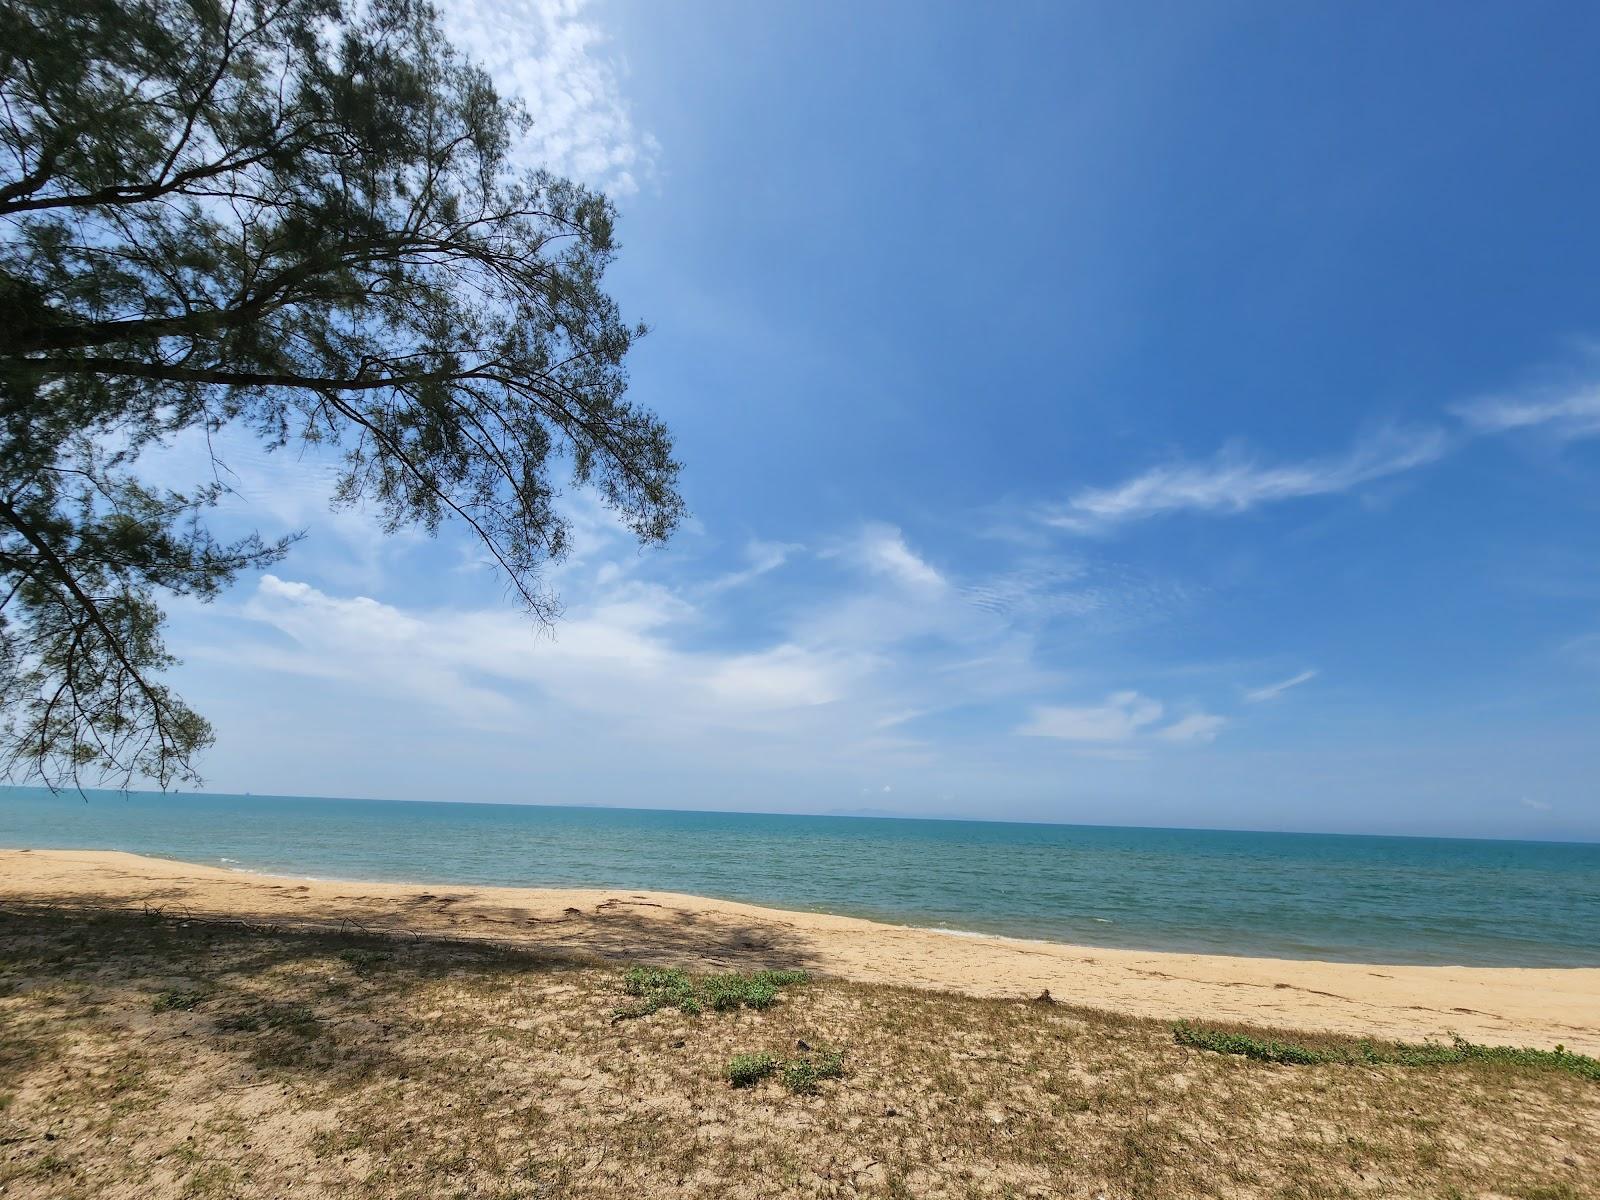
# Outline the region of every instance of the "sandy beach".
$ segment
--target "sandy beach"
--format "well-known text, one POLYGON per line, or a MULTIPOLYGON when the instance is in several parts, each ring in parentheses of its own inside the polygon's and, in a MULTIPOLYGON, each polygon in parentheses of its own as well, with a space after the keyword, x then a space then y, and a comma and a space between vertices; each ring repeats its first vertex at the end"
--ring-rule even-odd
POLYGON ((436 1196, 797 1200, 1214 1197, 1260 1200, 1321 1196, 1591 1197, 1600 1174, 1600 1061, 1504 1046, 1600 1050, 1600 971, 1378 966, 1132 952, 971 937, 654 892, 432 887, 277 878, 118 853, 0 851, 0 1191, 9 1199, 191 1200, 195 1197, 430 1200, 436 1196), (1320 1030, 1406 1040, 1365 1053, 1320 1030), (1415 1046, 1456 1031, 1479 1048, 1415 1046), (767 967, 806 969, 774 978, 726 973, 767 967), (1031 1003, 1044 988, 1067 1004, 1031 1003))
POLYGON ((1538 969, 1375 965, 1119 950, 946 934, 838 916, 782 911, 694 896, 622 890, 485 888, 312 881, 249 874, 116 852, 0 850, 0 902, 43 902, 138 909, 147 905, 175 913, 292 925, 359 925, 372 930, 493 940, 565 955, 710 968, 802 967, 819 975, 992 997, 1032 997, 1047 989, 1057 1000, 1144 1017, 1201 1019, 1409 1040, 1462 1036, 1473 1041, 1600 1053, 1600 968, 1538 969))

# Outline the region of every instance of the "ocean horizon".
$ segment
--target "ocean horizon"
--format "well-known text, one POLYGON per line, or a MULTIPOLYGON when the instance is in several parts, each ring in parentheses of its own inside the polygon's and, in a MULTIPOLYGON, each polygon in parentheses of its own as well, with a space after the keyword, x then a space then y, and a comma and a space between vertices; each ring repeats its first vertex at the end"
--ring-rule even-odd
POLYGON ((812 815, 523 804, 140 792, 52 792, 38 787, 0 791, 0 847, 119 850, 229 869, 322 879, 470 886, 615 887, 701 895, 785 909, 833 913, 959 934, 981 934, 1101 947, 1355 962, 1564 967, 1600 966, 1600 844, 1109 826, 847 815, 812 815))

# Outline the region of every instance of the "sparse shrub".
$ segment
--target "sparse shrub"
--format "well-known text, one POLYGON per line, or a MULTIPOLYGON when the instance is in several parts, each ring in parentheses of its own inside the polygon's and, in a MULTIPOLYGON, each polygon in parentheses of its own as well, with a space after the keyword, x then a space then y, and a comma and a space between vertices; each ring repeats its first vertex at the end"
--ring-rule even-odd
POLYGON ((780 1062, 771 1055, 765 1053, 738 1054, 730 1059, 725 1072, 730 1083, 735 1087, 748 1087, 770 1076, 779 1069, 780 1062))
POLYGON ((843 1054, 836 1051, 820 1051, 816 1055, 788 1060, 784 1065, 782 1079, 789 1092, 796 1094, 812 1094, 818 1090, 817 1084, 823 1080, 840 1078, 843 1074, 843 1054))
POLYGON ((302 1005, 265 1005, 255 1010, 232 1014, 219 1018, 216 1024, 220 1031, 253 1033, 265 1029, 283 1032, 308 1039, 318 1036, 321 1031, 318 1019, 309 1007, 302 1005))
POLYGON ((157 995, 152 1003, 152 1010, 157 1013, 173 1011, 190 1011, 197 1007, 205 998, 203 993, 197 991, 167 990, 157 995))
POLYGON ((815 1094, 821 1081, 840 1078, 844 1072, 844 1061, 841 1051, 819 1050, 788 1059, 779 1058, 767 1053, 749 1053, 737 1055, 730 1060, 724 1074, 734 1087, 747 1087, 774 1074, 779 1074, 784 1085, 790 1092, 798 1095, 815 1094))
POLYGON ((315 1013, 309 1007, 302 1005, 272 1005, 262 1011, 264 1022, 268 1028, 287 1032, 303 1038, 316 1037, 321 1031, 319 1021, 315 1013))
POLYGON ((775 987, 781 987, 809 982, 809 975, 803 970, 788 969, 782 970, 770 969, 755 972, 751 977, 752 980, 769 984, 775 987))
POLYGON ((730 1011, 743 1006, 759 1010, 770 1007, 777 997, 777 987, 769 980, 735 974, 709 976, 702 982, 702 992, 705 1005, 714 1011, 730 1011))
POLYGON ((761 971, 746 975, 737 973, 706 976, 697 981, 680 968, 631 967, 625 972, 624 987, 629 994, 640 998, 640 1003, 617 1009, 618 1019, 642 1016, 670 1007, 694 1016, 706 1009, 719 1012, 731 1011, 743 1007, 764 1010, 775 1002, 782 987, 807 981, 808 976, 802 971, 761 971))
POLYGON ((625 974, 625 990, 631 995, 641 998, 641 1003, 618 1011, 618 1016, 643 1016, 665 1007, 674 1007, 687 1014, 698 1014, 701 1010, 694 983, 684 971, 678 968, 629 967, 625 974))
POLYGON ((392 959, 392 954, 374 950, 358 948, 348 948, 338 952, 338 957, 359 973, 364 973, 392 959))
POLYGON ((1263 1039, 1241 1034, 1205 1029, 1181 1021, 1174 1029, 1175 1040, 1180 1044, 1207 1050, 1246 1057, 1261 1061, 1299 1065, 1312 1065, 1330 1061, 1324 1052, 1304 1046, 1263 1039))

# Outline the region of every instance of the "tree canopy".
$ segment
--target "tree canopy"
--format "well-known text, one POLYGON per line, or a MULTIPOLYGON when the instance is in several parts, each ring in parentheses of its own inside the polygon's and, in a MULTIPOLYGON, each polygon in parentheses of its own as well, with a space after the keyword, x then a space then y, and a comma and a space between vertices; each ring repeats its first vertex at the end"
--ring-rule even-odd
POLYGON ((212 728, 162 681, 173 660, 162 640, 162 595, 214 597, 241 573, 282 557, 292 539, 218 541, 203 520, 224 489, 213 480, 181 492, 140 481, 140 454, 184 431, 241 427, 276 449, 298 441, 334 447, 342 467, 332 501, 375 505, 388 530, 459 520, 477 535, 535 620, 553 620, 557 602, 540 584, 540 565, 563 555, 568 529, 555 503, 566 482, 594 489, 643 542, 665 540, 683 515, 670 434, 655 415, 626 401, 625 357, 643 328, 625 323, 601 279, 615 252, 613 207, 603 195, 542 171, 516 169, 510 152, 529 115, 451 47, 424 0, 0 0, 0 660, 3 771, 12 778, 190 781, 212 728))

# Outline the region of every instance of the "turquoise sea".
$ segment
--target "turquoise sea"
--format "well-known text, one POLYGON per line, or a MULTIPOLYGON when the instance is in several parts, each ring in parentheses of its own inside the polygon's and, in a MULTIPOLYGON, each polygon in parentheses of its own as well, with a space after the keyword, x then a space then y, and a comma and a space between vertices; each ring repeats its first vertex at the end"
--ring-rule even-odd
POLYGON ((609 886, 674 891, 942 929, 1103 946, 1393 963, 1600 967, 1600 845, 622 809, 144 793, 51 794, 39 789, 0 789, 0 847, 117 849, 205 864, 315 878, 522 886, 609 886))

